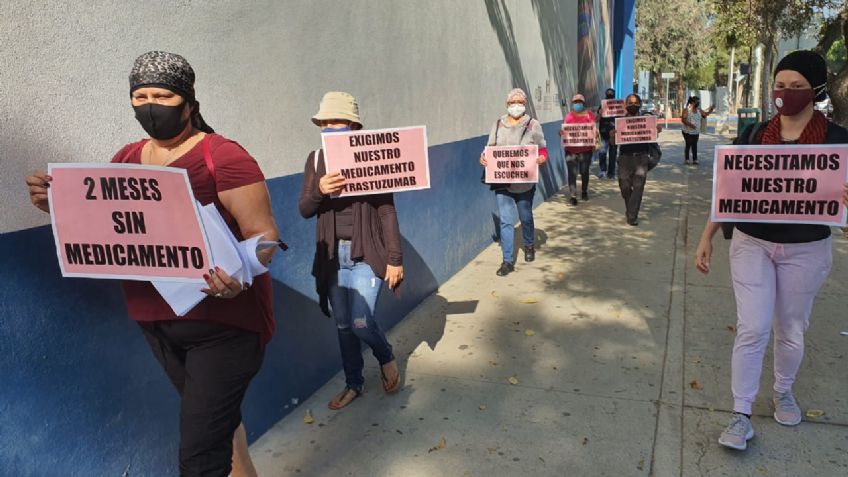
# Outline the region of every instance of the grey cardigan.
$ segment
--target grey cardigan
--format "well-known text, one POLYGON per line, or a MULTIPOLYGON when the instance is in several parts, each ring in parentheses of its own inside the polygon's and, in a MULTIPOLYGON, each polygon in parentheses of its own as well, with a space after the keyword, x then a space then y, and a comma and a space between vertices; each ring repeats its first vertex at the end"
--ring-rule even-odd
MULTIPOLYGON (((487 146, 536 145, 540 148, 546 148, 546 142, 541 124, 536 120, 532 119, 529 115, 525 114, 518 123, 512 126, 508 125, 507 120, 507 115, 503 115, 492 127, 488 139, 487 146), (524 133, 529 121, 529 125, 524 133)), ((524 183, 511 184, 505 189, 512 193, 522 193, 531 190, 536 184, 524 183)))

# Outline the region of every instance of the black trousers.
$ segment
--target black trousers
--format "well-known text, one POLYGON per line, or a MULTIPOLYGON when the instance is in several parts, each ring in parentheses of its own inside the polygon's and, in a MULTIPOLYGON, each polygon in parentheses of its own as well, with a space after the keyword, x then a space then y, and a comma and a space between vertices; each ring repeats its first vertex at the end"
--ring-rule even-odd
POLYGON ((180 475, 184 477, 228 477, 232 466, 232 438, 241 421, 241 404, 250 381, 260 369, 264 355, 264 348, 258 334, 210 321, 186 320, 139 323, 154 355, 160 363, 181 397, 179 461, 180 475))
POLYGON ((629 224, 637 221, 639 212, 641 205, 648 168, 648 154, 638 153, 636 154, 623 154, 618 157, 619 164, 619 174, 618 178, 621 195, 624 200, 626 210, 625 214, 629 224))
POLYGON ((698 161, 697 154, 697 146, 699 138, 699 134, 688 134, 683 131, 683 135, 685 143, 685 149, 684 153, 685 161, 689 162, 690 156, 690 149, 691 151, 693 163, 698 161))
POLYGON ((590 176, 590 168, 593 152, 584 152, 582 153, 570 153, 566 155, 566 162, 568 174, 567 180, 572 197, 576 196, 578 171, 581 178, 581 192, 587 194, 590 176))

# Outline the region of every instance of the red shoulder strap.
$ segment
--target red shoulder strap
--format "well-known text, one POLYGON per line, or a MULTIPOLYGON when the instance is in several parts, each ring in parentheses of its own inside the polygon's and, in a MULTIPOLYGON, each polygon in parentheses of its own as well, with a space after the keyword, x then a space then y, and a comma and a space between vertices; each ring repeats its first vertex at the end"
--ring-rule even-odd
POLYGON ((203 156, 206 166, 209 172, 213 179, 213 181, 217 182, 216 178, 215 167, 212 158, 209 142, 210 134, 207 134, 202 140, 203 156))
POLYGON ((142 140, 137 143, 126 152, 122 157, 118 158, 117 162, 122 163, 127 163, 131 157, 140 152, 144 145, 150 140, 142 140))

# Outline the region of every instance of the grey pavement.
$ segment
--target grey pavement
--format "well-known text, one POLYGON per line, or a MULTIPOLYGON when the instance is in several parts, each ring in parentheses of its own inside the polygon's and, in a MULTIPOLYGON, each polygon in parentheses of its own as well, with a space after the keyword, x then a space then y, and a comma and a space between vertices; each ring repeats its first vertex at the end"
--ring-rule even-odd
POLYGON ((492 244, 389 333, 405 376, 405 388, 394 397, 382 394, 376 361, 367 352, 367 393, 339 413, 328 410, 325 404, 344 387, 341 373, 250 447, 261 476, 405 476, 848 476, 848 386, 846 364, 845 284, 848 280, 848 240, 835 233, 833 272, 818 298, 807 339, 807 355, 794 390, 803 409, 824 411, 792 429, 778 425, 771 417, 771 354, 767 356, 753 423, 757 434, 744 453, 726 450, 715 443, 731 411, 729 358, 735 330, 735 306, 729 279, 726 241, 716 236, 712 275, 705 277, 695 270, 691 261, 709 208, 712 146, 728 141, 712 135, 701 138, 701 168, 682 165, 682 139, 678 130, 663 132, 664 162, 650 174, 638 228, 626 225, 616 182, 592 180, 589 200, 571 208, 561 192, 536 209, 537 260, 527 265, 519 255, 515 273, 503 278, 494 275, 501 258, 497 244, 492 244), (307 408, 315 422, 303 422, 307 408))

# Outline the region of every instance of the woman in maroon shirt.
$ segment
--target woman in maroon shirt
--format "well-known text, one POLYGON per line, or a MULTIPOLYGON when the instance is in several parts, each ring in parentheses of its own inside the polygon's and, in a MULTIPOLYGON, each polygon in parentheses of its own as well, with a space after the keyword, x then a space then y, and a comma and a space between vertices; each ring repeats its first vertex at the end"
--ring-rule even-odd
MULTIPOLYGON (((261 366, 265 346, 274 332, 271 279, 268 273, 256 277, 252 287, 247 288, 216 267, 206 275, 208 297, 183 317, 177 317, 150 282, 124 281, 124 288, 129 316, 139 324, 155 356, 180 394, 180 476, 245 476, 256 475, 247 450, 246 434, 241 421, 241 403, 249 383, 261 366)), ((263 174, 254 159, 238 144, 217 134, 203 121, 194 93, 194 71, 182 56, 153 50, 137 58, 130 76, 130 95, 136 118, 151 138, 126 145, 113 157, 112 162, 186 168, 195 198, 203 204, 214 203, 237 239, 263 235, 265 240, 277 241, 278 235, 263 174)), ((41 171, 27 178, 31 200, 36 207, 48 212, 47 190, 51 178, 41 171)), ((256 253, 263 265, 271 261, 274 248, 256 253)))

